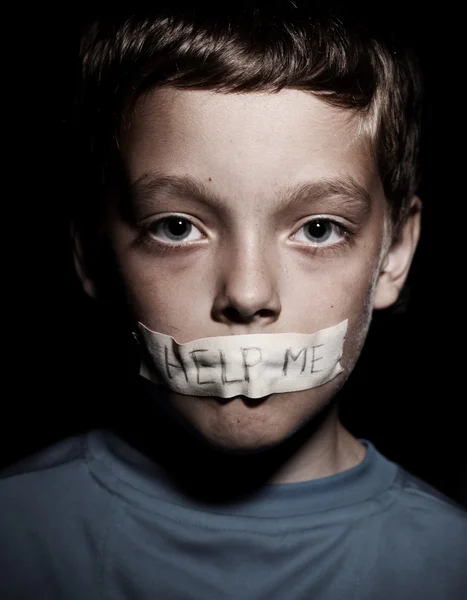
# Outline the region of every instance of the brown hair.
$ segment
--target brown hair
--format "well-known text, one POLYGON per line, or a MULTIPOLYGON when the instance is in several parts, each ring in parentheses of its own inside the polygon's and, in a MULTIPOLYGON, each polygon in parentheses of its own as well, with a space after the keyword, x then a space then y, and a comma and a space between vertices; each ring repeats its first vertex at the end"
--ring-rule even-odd
POLYGON ((139 96, 153 87, 170 85, 179 88, 211 89, 227 93, 264 91, 277 92, 286 87, 308 91, 335 105, 347 108, 362 117, 362 125, 371 135, 395 235, 408 214, 410 200, 417 188, 419 176, 418 158, 421 84, 416 61, 412 53, 390 29, 354 5, 346 10, 334 3, 293 0, 272 0, 265 2, 186 3, 174 1, 165 3, 156 2, 158 9, 144 16, 131 15, 107 16, 94 20, 82 36, 77 104, 77 124, 85 161, 80 167, 86 176, 79 179, 88 187, 78 194, 74 218, 89 223, 90 215, 112 172, 113 159, 118 151, 119 133, 128 121, 134 103, 139 96))

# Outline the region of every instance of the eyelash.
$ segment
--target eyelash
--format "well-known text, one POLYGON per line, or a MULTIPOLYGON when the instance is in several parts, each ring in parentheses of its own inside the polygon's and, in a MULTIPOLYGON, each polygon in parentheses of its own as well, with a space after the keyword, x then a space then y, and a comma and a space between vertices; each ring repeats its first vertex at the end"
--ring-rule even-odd
MULTIPOLYGON (((297 229, 293 235, 295 235, 304 228, 311 223, 319 221, 325 222, 331 225, 336 232, 343 238, 339 241, 329 245, 314 245, 310 240, 310 243, 300 242, 296 242, 298 246, 305 251, 315 255, 320 254, 331 255, 342 250, 343 249, 352 245, 355 241, 355 232, 353 231, 342 223, 325 215, 316 215, 306 221, 297 229)), ((290 240, 293 242, 296 240, 290 240)))
POLYGON ((158 240, 152 235, 151 230, 158 224, 162 223, 166 220, 177 217, 189 223, 198 229, 199 228, 191 219, 184 215, 173 213, 175 214, 166 215, 158 219, 144 223, 139 224, 140 233, 135 243, 138 247, 142 247, 150 250, 155 248, 160 254, 165 254, 169 252, 175 252, 185 250, 193 244, 193 242, 183 243, 178 243, 162 242, 158 240))
MULTIPOLYGON (((196 244, 196 242, 176 243, 162 242, 153 236, 151 232, 155 225, 162 223, 167 219, 179 217, 198 229, 197 225, 189 218, 185 215, 171 214, 146 223, 139 224, 140 234, 136 240, 135 245, 151 250, 156 249, 159 254, 165 254, 171 252, 183 251, 196 244)), ((301 242, 297 242, 297 246, 301 246, 303 250, 316 254, 331 254, 351 245, 355 242, 355 233, 339 221, 334 220, 327 216, 317 215, 305 222, 297 229, 293 235, 297 234, 300 230, 314 221, 323 221, 331 224, 339 233, 343 239, 338 242, 328 246, 308 244, 301 242)))

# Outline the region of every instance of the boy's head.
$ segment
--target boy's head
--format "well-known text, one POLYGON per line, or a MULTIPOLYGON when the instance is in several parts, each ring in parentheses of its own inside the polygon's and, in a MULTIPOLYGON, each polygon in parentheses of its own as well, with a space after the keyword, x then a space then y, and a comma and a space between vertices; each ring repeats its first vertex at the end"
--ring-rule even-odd
POLYGON ((219 8, 163 7, 155 16, 104 19, 92 25, 83 38, 79 122, 86 158, 82 180, 88 188, 79 196, 74 216, 78 271, 88 294, 105 297, 109 268, 117 282, 132 320, 184 343, 199 338, 256 333, 311 333, 349 320, 342 358, 343 372, 326 384, 309 390, 270 395, 254 403, 238 396, 228 401, 168 392, 163 400, 192 431, 214 444, 228 449, 253 450, 278 444, 307 422, 334 398, 355 365, 367 333, 373 309, 392 306, 404 284, 419 235, 419 203, 415 195, 418 177, 419 85, 415 64, 402 46, 354 16, 310 2, 281 2, 219 8))

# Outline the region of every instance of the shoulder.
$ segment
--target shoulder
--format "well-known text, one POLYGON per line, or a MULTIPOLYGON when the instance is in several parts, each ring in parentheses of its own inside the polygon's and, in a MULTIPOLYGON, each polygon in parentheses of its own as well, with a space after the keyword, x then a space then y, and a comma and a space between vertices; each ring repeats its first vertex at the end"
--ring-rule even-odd
POLYGON ((86 435, 79 435, 67 438, 48 446, 4 468, 0 469, 0 480, 2 484, 7 480, 11 480, 17 476, 31 474, 37 472, 42 472, 72 463, 83 458, 85 454, 86 435))
POLYGON ((427 520, 427 526, 431 525, 435 529, 441 526, 450 524, 458 526, 462 529, 467 526, 467 509, 462 506, 431 485, 399 466, 392 488, 396 499, 395 506, 396 512, 400 512, 400 516, 406 515, 412 520, 427 520))
POLYGON ((12 589, 18 594, 20 589, 26 598, 35 589, 49 589, 52 581, 59 585, 61 581, 73 581, 77 571, 86 575, 81 582, 76 581, 76 589, 85 594, 80 586, 93 579, 99 559, 99 550, 112 524, 116 506, 114 497, 96 483, 87 464, 86 434, 64 440, 5 469, 0 474, 0 540, 0 572, 7 574, 0 581, 0 596, 9 597, 12 589))
POLYGON ((98 520, 100 516, 106 513, 108 505, 112 500, 111 496, 100 487, 93 477, 88 465, 87 436, 83 435, 65 439, 12 465, 0 472, 0 510, 3 517, 0 521, 0 532, 2 536, 17 541, 28 536, 38 537, 43 532, 50 536, 68 530, 77 522, 76 516, 81 515, 88 520, 98 520))
MULTIPOLYGON (((87 508, 97 512, 100 504, 109 500, 108 494, 104 494, 100 486, 93 477, 88 465, 87 435, 83 434, 65 439, 42 450, 0 471, 0 509, 4 516, 21 513, 23 522, 29 516, 38 523, 51 518, 56 519, 67 512, 75 511, 78 506, 82 512, 87 508)), ((2 522, 3 527, 8 520, 4 518, 2 522)))
POLYGON ((385 524, 385 530, 388 538, 400 541, 405 540, 408 545, 423 547, 424 552, 448 551, 454 556, 461 548, 467 552, 467 510, 442 492, 398 465, 395 476, 387 492, 387 496, 390 500, 380 515, 385 524))
POLYGON ((0 507, 4 509, 9 506, 14 507, 22 504, 45 508, 45 503, 59 495, 73 497, 82 489, 79 481, 87 478, 86 459, 86 436, 76 436, 61 441, 19 461, 0 472, 0 507))
MULTIPOLYGON (((391 476, 382 488, 355 511, 358 519, 353 521, 351 529, 352 543, 356 553, 357 569, 361 569, 361 580, 365 582, 371 581, 375 590, 384 590, 388 598, 450 598, 454 599, 466 597, 467 583, 465 572, 465 557, 467 553, 467 511, 463 507, 429 484, 378 453, 377 456, 381 469, 390 467, 391 476)), ((379 598, 378 591, 373 596, 379 598)))
POLYGON ((369 454, 372 467, 371 476, 380 482, 369 499, 367 507, 369 513, 365 515, 370 520, 366 523, 378 523, 389 537, 406 536, 415 540, 440 535, 447 540, 457 540, 467 544, 467 535, 462 540, 462 535, 466 533, 467 521, 467 509, 427 482, 418 477, 380 452, 373 444, 365 442, 371 444, 369 454))
POLYGON ((465 558, 467 554, 467 511, 453 500, 421 479, 399 467, 394 481, 389 491, 391 500, 379 514, 378 547, 383 548, 387 563, 386 571, 388 586, 396 571, 408 580, 418 581, 418 589, 423 588, 432 593, 433 590, 452 591, 452 598, 457 598, 458 589, 467 587, 465 572, 465 558))

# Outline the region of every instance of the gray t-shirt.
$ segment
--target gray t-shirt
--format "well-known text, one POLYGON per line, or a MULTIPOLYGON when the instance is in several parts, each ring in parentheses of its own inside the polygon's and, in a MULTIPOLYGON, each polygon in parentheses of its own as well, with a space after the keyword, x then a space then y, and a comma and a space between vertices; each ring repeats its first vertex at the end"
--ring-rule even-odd
POLYGON ((253 497, 227 505, 207 505, 189 498, 171 484, 157 465, 112 433, 95 430, 89 434, 67 439, 8 470, 0 482, 0 599, 5 600, 124 600, 465 600, 467 596, 467 513, 460 506, 384 457, 368 440, 359 440, 368 448, 363 462, 342 473, 308 482, 264 485, 253 497))

